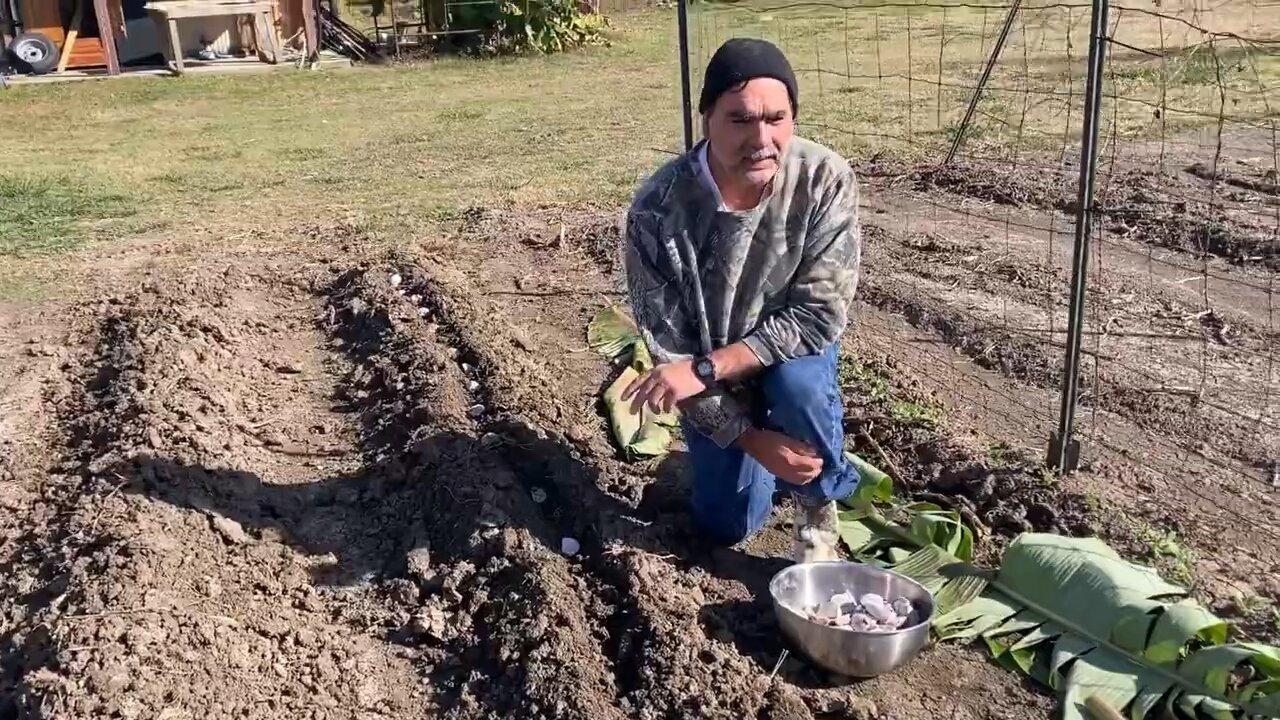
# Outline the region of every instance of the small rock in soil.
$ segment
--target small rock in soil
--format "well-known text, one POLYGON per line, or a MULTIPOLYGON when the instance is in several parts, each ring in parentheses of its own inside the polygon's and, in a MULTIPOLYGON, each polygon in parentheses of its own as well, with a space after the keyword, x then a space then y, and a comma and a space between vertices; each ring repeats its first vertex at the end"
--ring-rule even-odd
POLYGON ((791 720, 797 718, 811 717, 811 713, 793 689, 782 684, 775 684, 770 690, 766 698, 766 706, 758 716, 771 720, 791 720))
POLYGON ((318 637, 314 630, 302 628, 295 631, 293 637, 295 644, 301 647, 307 648, 315 646, 318 641, 318 637))
POLYGON ((222 587, 217 579, 211 577, 201 578, 199 585, 201 591, 209 598, 218 598, 222 593, 222 587))
POLYGON ((282 432, 276 429, 269 429, 262 432, 259 436, 263 443, 270 447, 277 447, 282 446, 286 443, 286 439, 282 432))
POLYGON ((475 404, 468 409, 467 413, 472 419, 476 419, 485 414, 485 406, 481 404, 475 404))
POLYGON ((288 374, 299 374, 303 372, 303 369, 300 363, 294 362, 280 363, 276 368, 277 372, 288 374))
POLYGON ((234 544, 247 544, 253 541, 244 530, 240 523, 224 516, 214 514, 211 517, 211 526, 228 541, 234 544))
POLYGON ((580 551, 581 547, 579 541, 570 537, 564 537, 561 541, 561 550, 565 555, 574 556, 580 551))

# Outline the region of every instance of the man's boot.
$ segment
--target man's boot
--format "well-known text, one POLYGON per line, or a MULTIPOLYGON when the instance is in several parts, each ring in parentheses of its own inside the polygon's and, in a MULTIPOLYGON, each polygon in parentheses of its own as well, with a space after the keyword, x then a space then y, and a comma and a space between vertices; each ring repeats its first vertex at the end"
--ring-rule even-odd
POLYGON ((835 560, 839 560, 837 520, 836 508, 834 501, 819 501, 797 493, 793 493, 796 514, 793 526, 794 542, 794 561, 800 563, 835 560))

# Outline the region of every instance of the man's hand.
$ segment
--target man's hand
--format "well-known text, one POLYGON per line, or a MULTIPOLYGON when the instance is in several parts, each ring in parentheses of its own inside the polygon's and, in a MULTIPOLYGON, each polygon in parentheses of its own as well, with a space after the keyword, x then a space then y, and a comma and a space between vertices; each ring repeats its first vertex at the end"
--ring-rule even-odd
POLYGON ((738 440, 738 447, 759 462, 764 468, 785 482, 796 485, 805 485, 817 477, 822 472, 823 460, 814 448, 803 442, 794 439, 782 433, 768 430, 754 429, 746 432, 738 440))
POLYGON ((672 411, 679 402, 705 391, 706 385, 694 374, 692 361, 680 361, 659 366, 643 374, 629 385, 623 392, 621 397, 623 401, 631 400, 631 412, 637 415, 646 404, 654 413, 667 413, 672 411))

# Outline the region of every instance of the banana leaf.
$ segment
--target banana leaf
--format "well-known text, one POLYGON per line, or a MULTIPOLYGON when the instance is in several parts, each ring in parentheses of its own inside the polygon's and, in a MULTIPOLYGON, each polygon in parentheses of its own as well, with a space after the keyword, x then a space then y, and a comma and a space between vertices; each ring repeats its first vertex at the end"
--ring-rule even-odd
POLYGON ((939 569, 944 576, 982 579, 988 587, 980 596, 937 617, 932 625, 940 640, 982 639, 1001 663, 1030 674, 1038 661, 1045 664, 1048 682, 1063 698, 1063 720, 1091 718, 1084 704, 1092 699, 1126 710, 1132 720, 1152 719, 1172 710, 1177 716, 1218 718, 1273 717, 1280 714, 1280 695, 1273 680, 1280 679, 1280 649, 1258 644, 1228 643, 1225 623, 1187 598, 1187 590, 1162 580, 1153 569, 1126 561, 1102 541, 1028 532, 1011 543, 995 576, 960 563, 939 569), (1259 680, 1237 687, 1237 671, 1246 665, 1259 680))
POLYGON ((625 458, 630 461, 659 456, 666 453, 671 440, 671 428, 675 427, 677 421, 674 413, 656 414, 644 409, 639 414, 631 413, 631 403, 621 399, 621 394, 631 382, 640 376, 635 366, 628 365, 604 393, 604 401, 608 412, 611 431, 625 458))
POLYGON ((911 516, 909 529, 912 534, 930 544, 936 545, 966 563, 972 559, 973 545, 973 534, 971 529, 963 523, 957 511, 947 510, 930 503, 915 503, 904 507, 911 516))
POLYGON ((621 306, 610 306, 599 311, 587 325, 587 341, 590 348, 615 361, 620 360, 632 365, 642 371, 653 367, 652 360, 637 326, 621 306))
POLYGON ((964 525, 958 513, 927 503, 914 503, 897 506, 895 512, 908 516, 906 527, 890 522, 876 507, 877 503, 883 505, 892 503, 892 478, 854 453, 846 453, 846 457, 859 473, 859 484, 852 494, 840 503, 846 507, 838 511, 838 531, 841 539, 858 559, 890 568, 921 583, 935 595, 936 613, 942 613, 970 601, 982 591, 985 585, 983 580, 969 577, 947 578, 940 574, 940 568, 971 559, 973 540, 972 530, 964 525))
POLYGON ((676 413, 655 414, 646 410, 638 414, 632 413, 629 402, 622 401, 621 394, 639 374, 654 367, 652 358, 636 325, 620 306, 603 308, 587 325, 588 346, 615 361, 620 360, 627 363, 622 372, 606 390, 603 396, 612 433, 625 459, 631 461, 664 455, 667 451, 671 440, 671 429, 677 425, 676 413))
POLYGON ((846 452, 845 456, 859 474, 859 483, 853 492, 840 502, 846 509, 839 512, 841 537, 846 544, 856 555, 867 558, 906 548, 913 551, 931 545, 937 546, 956 559, 968 562, 972 558, 973 532, 963 522, 958 512, 946 510, 932 503, 915 503, 896 505, 895 512, 908 518, 906 527, 901 527, 890 522, 875 509, 875 504, 892 504, 892 478, 856 454, 846 452))
POLYGON ((846 452, 844 457, 853 465, 859 476, 859 482, 852 494, 840 502, 848 507, 855 507, 862 503, 887 502, 892 499, 892 481, 891 477, 854 453, 846 452))

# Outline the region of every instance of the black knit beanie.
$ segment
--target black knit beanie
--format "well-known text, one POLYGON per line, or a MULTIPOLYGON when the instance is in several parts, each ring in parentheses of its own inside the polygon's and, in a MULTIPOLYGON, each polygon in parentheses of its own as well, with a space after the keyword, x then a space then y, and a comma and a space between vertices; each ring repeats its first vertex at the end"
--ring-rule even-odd
POLYGON ((728 90, 754 78, 767 77, 781 81, 787 88, 794 117, 798 107, 798 94, 795 76, 785 55, 773 44, 764 40, 745 38, 734 38, 725 42, 714 54, 706 67, 699 105, 699 114, 705 114, 711 109, 719 96, 728 90))

